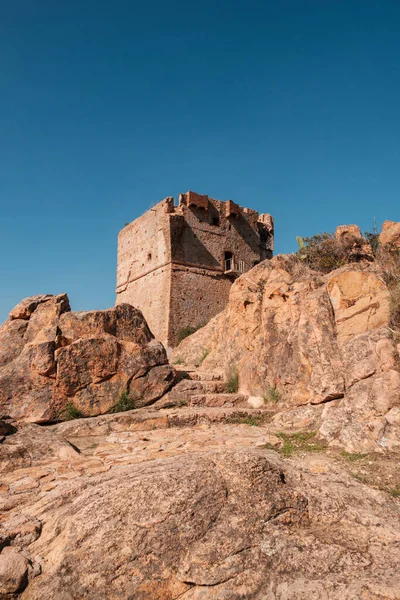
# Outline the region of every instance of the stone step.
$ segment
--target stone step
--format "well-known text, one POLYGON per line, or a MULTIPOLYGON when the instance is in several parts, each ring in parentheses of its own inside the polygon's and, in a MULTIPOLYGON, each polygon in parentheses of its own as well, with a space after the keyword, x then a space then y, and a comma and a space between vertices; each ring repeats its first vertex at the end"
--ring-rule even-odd
POLYGON ((223 377, 221 373, 210 372, 194 371, 189 373, 191 374, 190 375, 191 379, 199 381, 222 381, 223 377))
POLYGON ((107 435, 112 432, 135 431, 149 431, 155 429, 165 429, 171 427, 191 427, 203 424, 212 424, 217 423, 259 425, 271 420, 270 411, 259 409, 232 407, 183 407, 178 409, 177 408, 156 410, 144 408, 119 413, 72 420, 55 425, 47 426, 66 439, 71 440, 75 438, 90 436, 100 436, 107 435))
POLYGON ((239 406, 244 407, 248 406, 247 402, 248 396, 238 393, 207 393, 205 394, 197 394, 192 396, 190 400, 190 406, 219 407, 234 407, 239 406))
POLYGON ((152 405, 152 409, 157 409, 184 406, 190 404, 190 400, 194 395, 205 394, 218 394, 226 392, 226 384, 221 381, 200 381, 188 379, 185 379, 181 381, 159 400, 152 405))
POLYGON ((193 366, 183 365, 179 365, 175 364, 174 367, 181 377, 198 381, 222 381, 224 378, 221 372, 212 372, 200 371, 197 367, 193 366))

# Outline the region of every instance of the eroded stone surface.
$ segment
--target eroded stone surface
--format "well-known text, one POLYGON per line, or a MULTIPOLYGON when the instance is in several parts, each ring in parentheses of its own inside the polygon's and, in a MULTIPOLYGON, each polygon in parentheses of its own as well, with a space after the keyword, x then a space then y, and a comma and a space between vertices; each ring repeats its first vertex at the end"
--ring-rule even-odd
POLYGON ((184 340, 175 351, 172 360, 193 365, 200 352, 209 351, 199 370, 220 370, 228 376, 233 366, 239 371, 239 391, 252 396, 269 398, 271 388, 275 393, 276 423, 303 422, 301 414, 309 412, 309 406, 328 403, 326 410, 320 410, 316 423, 331 444, 344 445, 348 451, 373 451, 400 448, 400 430, 385 418, 399 405, 400 387, 399 357, 392 332, 389 327, 389 293, 378 267, 373 264, 351 264, 323 276, 306 268, 293 256, 278 256, 257 266, 239 278, 232 287, 228 307, 206 326, 184 340))
MULTIPOLYGON (((124 429, 107 434, 70 437, 81 448, 75 459, 57 454, 64 441, 57 435, 68 423, 44 429, 52 434, 46 440, 46 453, 40 426, 30 426, 30 436, 24 435, 35 463, 6 473, 0 493, 0 539, 5 545, 0 558, 8 563, 10 554, 18 557, 24 576, 20 599, 36 600, 46 597, 74 600, 84 597, 109 600, 131 597, 140 600, 243 598, 292 600, 311 597, 317 600, 335 600, 374 597, 385 600, 396 598, 399 583, 397 567, 400 558, 398 549, 400 504, 385 492, 374 489, 352 477, 339 461, 323 453, 298 456, 285 461, 263 445, 280 443, 264 426, 209 424, 191 427, 131 431, 126 421, 124 429)), ((84 421, 102 421, 106 417, 95 417, 84 421)))
POLYGON ((140 311, 129 305, 122 304, 110 310, 70 313, 69 301, 65 293, 58 296, 45 295, 27 298, 11 311, 10 318, 0 327, 0 415, 10 416, 15 419, 36 422, 52 421, 58 418, 69 402, 84 414, 90 416, 104 413, 113 408, 122 392, 126 391, 134 396, 138 405, 148 405, 160 397, 173 385, 175 378, 174 368, 167 364, 167 357, 162 345, 155 341, 140 311))

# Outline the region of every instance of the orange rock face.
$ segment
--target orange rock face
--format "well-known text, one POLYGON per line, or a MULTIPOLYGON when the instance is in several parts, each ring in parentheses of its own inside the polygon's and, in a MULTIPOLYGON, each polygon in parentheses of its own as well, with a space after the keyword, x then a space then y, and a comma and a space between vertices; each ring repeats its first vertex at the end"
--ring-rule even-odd
POLYGON ((381 235, 379 237, 380 244, 384 245, 388 243, 392 243, 400 247, 400 222, 393 222, 388 220, 383 223, 381 235))
POLYGON ((350 264, 323 276, 308 269, 294 256, 278 256, 270 261, 265 261, 240 277, 232 287, 228 307, 205 327, 183 341, 171 359, 194 365, 201 352, 209 351, 200 369, 218 369, 226 374, 234 364, 239 372, 239 391, 249 395, 263 397, 268 389, 276 389, 279 399, 277 407, 285 411, 277 419, 282 427, 294 421, 304 422, 303 416, 313 405, 314 425, 318 425, 331 444, 340 443, 349 451, 393 449, 400 448, 400 436, 397 415, 400 392, 400 373, 398 369, 398 354, 389 324, 389 292, 376 264, 350 264))
POLYGON ((117 402, 121 392, 135 390, 135 396, 140 405, 146 405, 157 399, 172 385, 175 375, 173 367, 169 366, 163 346, 155 341, 141 312, 126 304, 105 311, 71 312, 67 296, 63 294, 58 296, 43 295, 25 299, 10 312, 10 319, 0 327, 0 414, 34 422, 54 421, 68 403, 72 402, 76 408, 88 416, 102 414, 110 410, 117 402), (151 370, 155 368, 159 369, 156 377, 151 370))

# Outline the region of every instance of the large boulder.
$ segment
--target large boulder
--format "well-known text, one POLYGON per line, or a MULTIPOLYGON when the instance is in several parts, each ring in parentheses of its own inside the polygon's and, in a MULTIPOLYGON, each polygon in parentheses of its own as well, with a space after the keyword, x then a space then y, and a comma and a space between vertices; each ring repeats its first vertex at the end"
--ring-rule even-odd
MULTIPOLYGON (((282 461, 271 451, 246 447, 198 452, 184 452, 172 457, 159 457, 136 464, 119 464, 117 459, 111 468, 79 465, 80 472, 55 463, 60 476, 41 486, 45 491, 30 499, 28 523, 15 522, 14 512, 6 521, 7 530, 31 529, 40 520, 41 530, 29 540, 19 542, 32 564, 41 564, 20 597, 24 600, 95 598, 99 600, 135 599, 140 600, 206 600, 250 598, 257 600, 287 600, 313 598, 317 600, 396 599, 399 581, 395 574, 399 559, 398 538, 399 506, 382 492, 363 486, 326 459, 304 457, 293 464, 282 461)), ((6 584, 17 587, 7 574, 6 584)), ((5 573, 11 573, 6 563, 5 573)))
POLYGON ((392 244, 396 246, 400 247, 400 222, 395 222, 387 220, 382 224, 382 230, 379 236, 379 241, 381 245, 392 244))
POLYGON ((105 413, 115 406, 121 393, 133 391, 139 405, 146 405, 158 399, 174 382, 175 374, 173 367, 169 366, 163 345, 155 341, 141 312, 128 304, 123 304, 109 310, 81 312, 71 312, 67 294, 61 294, 57 296, 40 295, 25 299, 12 310, 8 320, 0 328, 0 415, 10 416, 15 419, 36 422, 45 422, 57 419, 69 403, 87 417, 105 413), (162 369, 162 376, 155 385, 153 369, 162 369))
POLYGON ((316 421, 331 444, 344 444, 348 450, 400 449, 400 435, 397 427, 400 392, 399 360, 393 334, 388 325, 390 313, 389 292, 377 265, 365 263, 347 265, 324 276, 310 270, 295 257, 286 255, 263 262, 239 278, 232 287, 227 308, 202 329, 183 341, 176 350, 172 359, 194 364, 202 349, 209 352, 200 368, 206 370, 220 370, 226 373, 235 366, 239 373, 240 391, 252 396, 268 396, 268 390, 275 389, 279 398, 276 408, 284 410, 285 419, 276 417, 280 427, 300 418, 301 409, 315 405, 316 421))

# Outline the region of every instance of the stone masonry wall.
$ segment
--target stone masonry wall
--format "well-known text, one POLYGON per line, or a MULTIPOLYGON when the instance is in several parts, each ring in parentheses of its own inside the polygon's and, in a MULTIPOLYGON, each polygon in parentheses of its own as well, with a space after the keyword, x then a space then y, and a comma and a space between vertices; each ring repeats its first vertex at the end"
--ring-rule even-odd
POLYGON ((169 263, 171 256, 168 211, 168 199, 153 207, 143 215, 122 229, 118 237, 117 295, 124 292, 128 283, 169 263))
POLYGON ((266 227, 261 221, 258 213, 250 209, 240 209, 239 214, 226 217, 227 203, 209 198, 207 210, 196 206, 186 207, 184 197, 176 211, 177 215, 175 219, 171 219, 172 234, 172 259, 177 262, 216 269, 223 273, 225 251, 230 251, 237 260, 243 260, 247 271, 253 267, 255 262, 271 257, 272 253, 267 246, 274 236, 267 236, 266 227), (265 236, 264 245, 261 238, 265 236))
POLYGON ((167 200, 158 204, 143 215, 128 225, 120 232, 118 240, 117 297, 116 304, 128 303, 141 310, 148 323, 153 335, 159 340, 166 344, 168 337, 168 329, 170 297, 170 255, 171 257, 169 226, 169 202, 167 200))
POLYGON ((169 322, 169 342, 171 346, 175 346, 177 342, 177 334, 181 328, 190 325, 195 327, 204 325, 213 317, 224 309, 228 301, 232 282, 225 276, 212 271, 173 265, 171 276, 171 292, 169 322))
POLYGON ((118 240, 117 303, 127 302, 140 309, 143 313, 155 337, 167 346, 176 344, 178 330, 188 325, 196 326, 205 323, 225 307, 234 275, 225 273, 225 253, 231 253, 237 272, 246 272, 261 260, 272 257, 273 241, 273 221, 271 216, 247 208, 243 208, 231 201, 224 202, 191 192, 179 196, 179 205, 175 207, 173 198, 169 197, 152 208, 121 231, 118 240))

